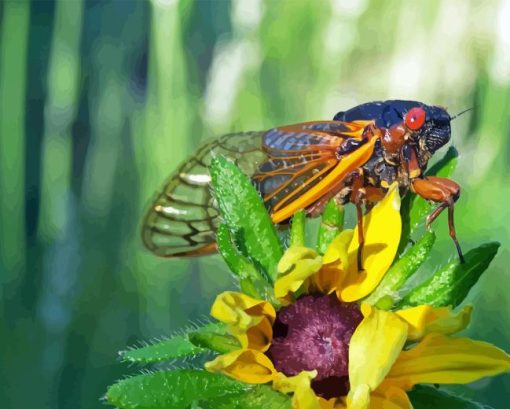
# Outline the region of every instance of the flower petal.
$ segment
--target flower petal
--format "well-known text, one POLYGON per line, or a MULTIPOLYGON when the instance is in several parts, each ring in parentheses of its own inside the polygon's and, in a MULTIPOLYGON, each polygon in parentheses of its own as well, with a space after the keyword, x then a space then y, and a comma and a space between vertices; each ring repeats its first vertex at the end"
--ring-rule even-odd
POLYGON ((347 398, 347 409, 370 409, 370 386, 366 384, 362 384, 357 386, 353 389, 352 386, 347 398))
POLYGON ((348 269, 347 266, 348 259, 347 250, 352 238, 353 230, 344 230, 337 236, 329 246, 323 258, 323 267, 314 275, 310 279, 309 287, 313 290, 316 290, 324 294, 328 294, 340 287, 345 278, 348 269))
POLYGON ((402 352, 388 374, 386 382, 409 391, 415 385, 421 383, 446 384, 466 384, 487 376, 491 376, 505 372, 510 371, 510 356, 500 349, 488 343, 473 340, 466 338, 453 338, 437 334, 429 334, 417 346, 407 351, 402 352))
POLYGON ((272 325, 275 319, 276 313, 273 306, 268 302, 254 299, 242 293, 234 292, 225 292, 218 295, 211 309, 211 315, 215 318, 229 325, 230 332, 239 340, 243 348, 255 349, 261 351, 266 351, 269 347, 272 340, 272 325))
POLYGON ((318 398, 311 387, 311 380, 317 375, 317 371, 302 371, 297 375, 290 377, 285 376, 283 373, 277 373, 273 381, 273 389, 274 389, 283 393, 293 393, 293 398, 292 400, 293 408, 298 409, 321 409, 322 407, 318 398))
POLYGON ((319 402, 320 406, 321 409, 345 409, 346 407, 342 402, 338 402, 337 398, 326 399, 321 397, 318 397, 319 402))
POLYGON ((380 386, 376 391, 372 393, 370 400, 370 409, 412 409, 413 407, 411 402, 406 392, 402 389, 391 386, 386 387, 380 386))
POLYGON ((278 265, 278 276, 274 286, 275 292, 275 296, 284 303, 289 303, 288 297, 302 286, 305 280, 314 274, 320 269, 322 262, 322 258, 313 250, 306 247, 298 246, 290 246, 284 254, 278 265))
POLYGON ((269 382, 274 379, 277 372, 270 359, 263 353, 256 350, 246 349, 231 352, 217 357, 212 361, 206 363, 205 368, 211 372, 219 372, 243 382, 253 384, 261 384, 269 382))
POLYGON ((459 313, 454 314, 451 307, 434 307, 428 305, 424 305, 401 310, 395 313, 409 324, 408 340, 415 341, 422 339, 426 335, 430 333, 438 333, 446 335, 450 335, 460 331, 467 327, 470 321, 472 310, 472 306, 466 306, 459 313))
POLYGON ((407 325, 394 313, 376 309, 366 304, 362 304, 362 311, 365 318, 356 329, 351 339, 349 349, 349 375, 351 390, 348 396, 352 401, 363 401, 365 385, 373 392, 381 383, 402 350, 407 337, 407 325))
POLYGON ((348 249, 352 239, 354 231, 350 229, 346 229, 341 232, 331 243, 328 247, 325 254, 324 253, 323 262, 325 264, 334 263, 340 261, 344 267, 347 265, 348 257, 348 249))
POLYGON ((400 213, 400 198, 398 190, 398 185, 394 183, 383 200, 376 205, 363 219, 363 226, 365 242, 362 254, 362 260, 364 271, 358 273, 356 260, 359 244, 357 226, 354 231, 353 238, 348 250, 349 260, 349 275, 345 287, 340 294, 342 300, 348 302, 355 301, 365 297, 375 289, 392 263, 396 254, 400 240, 402 225, 400 213))

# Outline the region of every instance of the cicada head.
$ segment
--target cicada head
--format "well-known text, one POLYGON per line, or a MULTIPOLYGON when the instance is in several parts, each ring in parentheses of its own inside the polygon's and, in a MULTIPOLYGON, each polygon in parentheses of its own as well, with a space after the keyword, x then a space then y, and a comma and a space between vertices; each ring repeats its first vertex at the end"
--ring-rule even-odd
POLYGON ((337 113, 333 119, 348 122, 358 120, 375 120, 376 126, 389 129, 400 124, 405 126, 409 132, 410 138, 419 149, 420 162, 425 165, 431 155, 448 142, 451 136, 451 129, 450 125, 451 119, 445 108, 429 105, 416 101, 394 100, 380 101, 363 104, 344 112, 337 113))
POLYGON ((409 109, 403 116, 403 120, 404 124, 409 130, 413 139, 414 139, 421 150, 425 150, 428 152, 423 152, 431 155, 447 143, 448 143, 451 137, 450 116, 444 108, 435 106, 422 105, 409 109))

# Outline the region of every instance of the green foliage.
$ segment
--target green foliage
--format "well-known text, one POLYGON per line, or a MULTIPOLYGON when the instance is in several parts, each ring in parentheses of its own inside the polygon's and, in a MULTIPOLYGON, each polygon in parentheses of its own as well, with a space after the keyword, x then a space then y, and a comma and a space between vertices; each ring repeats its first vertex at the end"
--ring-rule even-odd
POLYGON ((207 326, 193 331, 188 334, 189 339, 194 345, 221 353, 227 353, 240 348, 240 345, 236 338, 231 335, 223 324, 211 324, 207 326))
POLYGON ((221 156, 213 159, 210 168, 212 189, 222 216, 226 224, 234 237, 240 251, 266 273, 269 281, 273 282, 276 276, 276 267, 283 253, 279 239, 274 226, 266 210, 258 193, 251 183, 250 179, 245 175, 230 161, 221 156))
POLYGON ((239 408, 248 409, 290 409, 292 408, 290 396, 274 391, 269 385, 252 385, 249 390, 236 394, 234 394, 217 398, 211 398, 208 402, 203 402, 199 405, 205 409, 235 409, 239 408))
POLYGON ((416 386, 413 390, 408 393, 414 409, 473 409, 490 409, 489 407, 451 394, 433 387, 427 386, 416 386))
POLYGON ((229 352, 240 347, 238 341, 228 333, 222 324, 213 323, 189 332, 171 337, 162 341, 152 342, 148 345, 140 347, 134 347, 119 353, 123 361, 137 363, 155 363, 200 354, 205 352, 211 350, 221 353, 229 352))
MULTIPOLYGON (((412 235, 420 224, 422 224, 426 217, 435 206, 414 193, 410 192, 403 198, 401 207, 402 223, 403 226, 401 240, 399 248, 399 254, 404 251, 412 235)), ((425 173, 426 176, 450 177, 453 173, 458 163, 458 152, 452 145, 442 158, 425 173)))
POLYGON ((455 307, 461 303, 478 280, 483 272, 486 270, 500 247, 500 243, 492 242, 483 245, 471 250, 465 254, 465 264, 460 264, 457 258, 442 266, 427 280, 422 283, 405 296, 398 305, 399 308, 403 308, 426 304, 439 307, 451 305, 455 307))
POLYGON ((221 223, 218 227, 216 235, 216 240, 219 251, 229 268, 231 272, 235 274, 239 279, 240 289, 246 294, 256 298, 264 298, 272 293, 272 289, 268 283, 261 275, 253 263, 239 251, 232 238, 230 230, 225 224, 221 223))
POLYGON ((106 398, 109 403, 121 409, 177 409, 189 407, 204 400, 225 398, 247 392, 251 389, 248 385, 235 381, 225 376, 200 370, 176 370, 174 371, 164 371, 140 375, 119 381, 107 389, 106 398))
POLYGON ((205 349, 198 347, 190 341, 187 334, 183 335, 178 335, 162 341, 155 342, 150 345, 137 348, 132 348, 118 353, 123 361, 138 363, 154 363, 183 357, 196 355, 205 351, 205 349))
POLYGON ((302 209, 294 215, 292 219, 291 225, 290 238, 290 244, 298 246, 305 246, 305 213, 302 209))
POLYGON ((121 409, 174 409, 197 407, 215 409, 233 409, 237 408, 256 409, 291 409, 290 398, 286 395, 276 392, 268 385, 249 385, 231 379, 225 376, 198 370, 174 370, 139 375, 117 382, 108 389, 106 396, 108 402, 121 409))
POLYGON ((343 206, 337 204, 333 198, 327 204, 322 215, 322 218, 318 233, 317 248, 318 252, 323 255, 326 251, 329 245, 338 234, 342 231, 344 222, 344 210, 343 206))
POLYGON ((428 258, 435 242, 435 234, 431 231, 425 233, 420 240, 407 250, 406 253, 397 260, 388 271, 381 282, 371 295, 366 300, 369 304, 374 304, 383 309, 389 309, 398 300, 399 296, 398 291, 404 284, 419 268, 428 258))

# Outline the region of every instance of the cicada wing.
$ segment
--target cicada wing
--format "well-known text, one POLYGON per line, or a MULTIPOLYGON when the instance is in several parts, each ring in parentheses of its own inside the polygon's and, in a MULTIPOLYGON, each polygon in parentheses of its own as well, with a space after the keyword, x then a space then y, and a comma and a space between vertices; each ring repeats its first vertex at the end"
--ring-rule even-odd
POLYGON ((276 224, 286 220, 299 210, 305 209, 321 198, 332 187, 354 170, 361 166, 369 159, 372 154, 376 138, 370 137, 362 141, 364 128, 371 122, 364 121, 349 123, 334 121, 320 121, 303 123, 274 129, 267 132, 264 136, 264 148, 268 156, 267 160, 262 164, 252 178, 256 184, 276 224), (340 155, 341 148, 348 139, 363 142, 351 151, 340 155))
POLYGON ((210 179, 209 168, 212 158, 217 155, 222 155, 231 159, 248 175, 254 174, 259 165, 266 159, 266 154, 261 150, 263 132, 246 132, 225 135, 201 145, 194 156, 187 159, 165 184, 162 191, 157 195, 146 215, 142 229, 142 238, 146 247, 157 255, 168 257, 189 256, 207 254, 215 251, 215 234, 219 221, 219 214, 214 205, 210 190, 210 179))

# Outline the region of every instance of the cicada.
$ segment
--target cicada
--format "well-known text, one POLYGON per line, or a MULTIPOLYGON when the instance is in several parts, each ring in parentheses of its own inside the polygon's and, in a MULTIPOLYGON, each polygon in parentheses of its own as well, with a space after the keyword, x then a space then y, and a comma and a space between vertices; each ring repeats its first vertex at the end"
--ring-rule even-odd
POLYGON ((273 128, 265 131, 232 133, 206 142, 172 174, 148 211, 143 224, 142 235, 146 247, 159 256, 172 257, 205 255, 216 251, 215 232, 220 220, 210 190, 210 176, 208 170, 212 157, 221 154, 231 159, 249 176, 258 190, 274 223, 285 224, 297 211, 304 209, 307 215, 312 217, 321 213, 326 203, 333 197, 340 204, 352 203, 356 206, 359 237, 358 266, 361 270, 361 253, 364 242, 362 220, 363 212, 383 198, 392 183, 397 182, 402 195, 410 190, 427 200, 439 205, 425 220, 428 228, 444 209, 448 209, 449 232, 454 242, 461 262, 463 257, 456 235, 454 220, 454 205, 460 195, 460 186, 452 180, 424 175, 428 162, 435 152, 450 140, 452 119, 445 108, 415 101, 391 100, 366 103, 336 114, 332 120, 307 122, 273 128))

